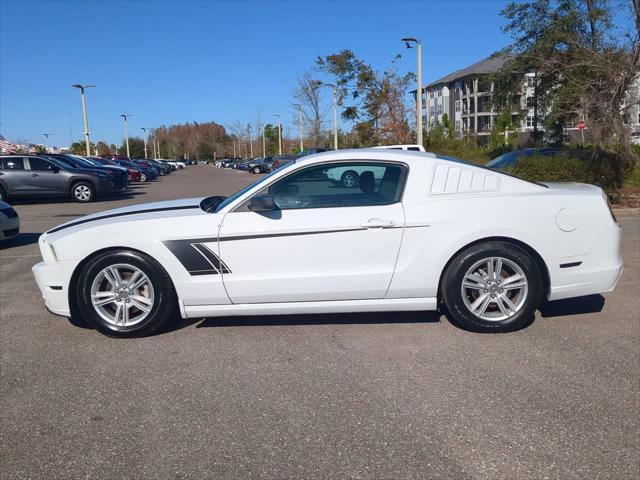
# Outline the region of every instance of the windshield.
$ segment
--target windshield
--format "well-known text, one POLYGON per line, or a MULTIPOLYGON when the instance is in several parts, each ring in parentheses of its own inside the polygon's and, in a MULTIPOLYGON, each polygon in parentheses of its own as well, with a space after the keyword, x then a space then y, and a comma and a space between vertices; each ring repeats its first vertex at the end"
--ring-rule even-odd
POLYGON ((263 183, 273 175, 276 173, 279 173, 279 170, 275 170, 261 178, 255 182, 252 183, 240 190, 223 201, 216 207, 215 212, 218 212, 234 201, 241 196, 256 186, 263 183))

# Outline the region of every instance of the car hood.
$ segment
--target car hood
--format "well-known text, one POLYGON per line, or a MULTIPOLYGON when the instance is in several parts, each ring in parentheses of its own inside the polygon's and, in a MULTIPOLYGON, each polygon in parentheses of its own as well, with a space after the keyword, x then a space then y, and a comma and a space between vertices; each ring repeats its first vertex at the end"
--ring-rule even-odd
POLYGON ((46 232, 46 236, 67 233, 82 228, 104 223, 112 223, 120 221, 129 221, 134 214, 137 219, 161 218, 166 216, 185 215, 195 215, 206 214, 200 207, 200 203, 207 197, 192 198, 155 202, 130 206, 108 210, 80 217, 55 227, 46 232))

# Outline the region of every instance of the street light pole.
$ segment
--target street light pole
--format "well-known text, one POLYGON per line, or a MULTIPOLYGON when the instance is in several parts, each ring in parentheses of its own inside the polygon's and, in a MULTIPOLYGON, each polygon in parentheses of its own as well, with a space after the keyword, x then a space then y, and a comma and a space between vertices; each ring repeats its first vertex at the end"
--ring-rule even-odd
POLYGON ((90 149, 90 138, 89 134, 87 113, 86 104, 85 93, 85 89, 95 87, 95 85, 91 85, 74 84, 72 87, 80 89, 84 122, 84 129, 83 133, 85 137, 86 156, 91 156, 90 149))
POLYGON ((145 159, 149 158, 148 157, 147 150, 147 139, 146 130, 149 128, 145 127, 141 127, 144 133, 143 139, 144 141, 144 149, 145 159))
POLYGON ((48 148, 48 137, 52 134, 48 133, 43 133, 43 135, 45 138, 45 153, 49 153, 47 152, 48 148))
POLYGON ((266 125, 263 125, 262 130, 262 146, 263 158, 267 157, 266 156, 266 150, 265 135, 265 131, 266 125))
POLYGON ((133 114, 123 114, 119 115, 124 119, 124 126, 125 136, 126 148, 127 158, 130 158, 129 137, 128 139, 128 123, 127 121, 128 117, 133 116, 133 114))
POLYGON ((299 125, 300 145, 300 151, 301 153, 304 149, 303 140, 303 118, 302 105, 298 104, 294 104, 292 105, 298 107, 299 113, 299 125))
POLYGON ((281 128, 281 124, 280 115, 278 114, 274 114, 274 116, 278 118, 278 143, 279 155, 282 155, 282 141, 281 128))
POLYGON ((417 79, 416 102, 416 123, 417 145, 423 145, 422 109, 422 65, 421 42, 417 39, 413 37, 407 37, 402 39, 408 48, 412 48, 410 43, 415 43, 417 51, 417 79))

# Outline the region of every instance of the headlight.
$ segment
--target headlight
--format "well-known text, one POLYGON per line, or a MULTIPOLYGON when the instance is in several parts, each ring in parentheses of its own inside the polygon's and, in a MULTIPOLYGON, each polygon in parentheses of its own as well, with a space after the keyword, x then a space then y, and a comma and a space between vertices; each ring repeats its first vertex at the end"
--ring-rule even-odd
POLYGON ((51 244, 45 240, 40 240, 40 246, 41 254, 45 263, 57 263, 57 256, 54 248, 52 244, 51 244))

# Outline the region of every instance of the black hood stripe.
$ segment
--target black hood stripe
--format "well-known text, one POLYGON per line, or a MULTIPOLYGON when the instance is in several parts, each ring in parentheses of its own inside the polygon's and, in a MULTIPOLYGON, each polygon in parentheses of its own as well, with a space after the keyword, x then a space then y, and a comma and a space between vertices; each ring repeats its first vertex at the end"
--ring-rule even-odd
POLYGON ((134 211, 117 213, 86 219, 79 220, 74 222, 56 227, 46 232, 47 234, 51 234, 60 231, 64 229, 91 222, 96 221, 124 216, 149 213, 178 210, 182 210, 200 208, 198 204, 194 205, 169 207, 139 210, 134 211))

